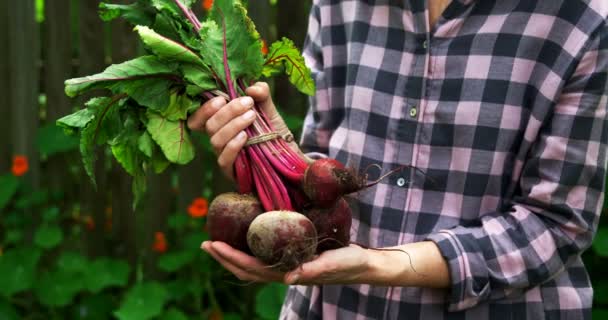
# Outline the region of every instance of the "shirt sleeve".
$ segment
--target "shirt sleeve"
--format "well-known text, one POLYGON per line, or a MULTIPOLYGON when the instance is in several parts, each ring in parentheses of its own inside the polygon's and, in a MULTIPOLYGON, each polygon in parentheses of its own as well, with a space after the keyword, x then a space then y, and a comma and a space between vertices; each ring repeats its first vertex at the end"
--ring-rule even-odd
POLYGON ((607 110, 608 38, 604 26, 589 39, 572 75, 566 82, 554 107, 552 117, 542 126, 532 147, 522 164, 522 174, 518 181, 519 189, 511 200, 508 212, 494 212, 482 216, 475 226, 459 226, 432 234, 427 238, 436 243, 449 266, 452 285, 449 295, 449 311, 459 311, 472 307, 483 301, 502 298, 509 294, 520 292, 539 285, 563 271, 589 247, 596 231, 603 202, 606 171, 607 110))
POLYGON ((331 50, 331 48, 322 49, 321 22, 321 8, 318 0, 315 0, 310 11, 309 21, 307 34, 304 45, 303 53, 307 66, 311 69, 313 79, 316 85, 316 91, 315 95, 309 98, 310 106, 304 121, 300 147, 310 158, 318 158, 327 157, 329 150, 329 141, 331 136, 340 122, 343 113, 330 107, 329 90, 327 83, 326 74, 324 70, 323 50, 331 50))

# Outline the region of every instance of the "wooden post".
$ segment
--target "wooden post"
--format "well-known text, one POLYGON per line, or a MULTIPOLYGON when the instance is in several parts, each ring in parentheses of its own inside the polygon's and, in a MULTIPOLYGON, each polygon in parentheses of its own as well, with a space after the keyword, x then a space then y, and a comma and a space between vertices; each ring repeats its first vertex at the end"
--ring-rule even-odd
POLYGON ((12 110, 10 115, 11 139, 12 144, 9 148, 14 153, 26 155, 29 159, 30 169, 25 179, 34 187, 39 186, 39 158, 36 143, 36 136, 39 120, 39 113, 38 96, 39 92, 38 79, 39 51, 38 25, 35 19, 34 1, 30 0, 8 1, 7 18, 8 45, 2 49, 8 51, 8 102, 3 108, 9 105, 12 110))

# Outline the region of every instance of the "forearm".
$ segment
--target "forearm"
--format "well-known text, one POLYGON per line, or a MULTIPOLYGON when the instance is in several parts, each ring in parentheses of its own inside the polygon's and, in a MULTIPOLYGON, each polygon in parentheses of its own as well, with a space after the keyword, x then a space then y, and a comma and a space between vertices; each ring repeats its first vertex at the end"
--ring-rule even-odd
POLYGON ((450 277, 447 263, 443 257, 434 242, 429 241, 425 241, 383 249, 399 249, 397 250, 380 250, 368 249, 368 270, 362 282, 382 286, 402 286, 419 287, 446 288, 450 286, 450 277))

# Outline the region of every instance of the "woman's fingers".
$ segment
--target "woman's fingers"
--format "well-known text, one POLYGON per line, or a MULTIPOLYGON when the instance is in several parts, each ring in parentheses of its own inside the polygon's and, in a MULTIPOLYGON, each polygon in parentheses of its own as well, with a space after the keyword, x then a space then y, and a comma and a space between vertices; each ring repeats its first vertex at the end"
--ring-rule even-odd
MULTIPOLYGON (((218 129, 215 133, 211 135, 210 142, 213 147, 218 155, 225 148, 230 141, 235 139, 240 132, 242 132, 254 122, 256 115, 254 111, 250 109, 242 114, 230 120, 224 125, 218 129)), ((220 116, 219 114, 216 116, 220 116)))
POLYGON ((222 107, 228 102, 222 97, 217 97, 206 102, 196 111, 188 118, 187 123, 190 130, 205 132, 205 125, 208 119, 209 119, 222 107))
POLYGON ((205 128, 207 134, 211 136, 215 135, 218 131, 229 123, 234 119, 241 116, 252 109, 254 101, 251 97, 246 96, 241 98, 235 99, 230 102, 226 105, 218 110, 213 116, 206 121, 205 128))
POLYGON ((234 177, 234 163, 239 153, 246 143, 247 141, 247 135, 244 131, 240 131, 233 139, 228 142, 220 153, 218 157, 217 162, 222 171, 229 177, 234 177))

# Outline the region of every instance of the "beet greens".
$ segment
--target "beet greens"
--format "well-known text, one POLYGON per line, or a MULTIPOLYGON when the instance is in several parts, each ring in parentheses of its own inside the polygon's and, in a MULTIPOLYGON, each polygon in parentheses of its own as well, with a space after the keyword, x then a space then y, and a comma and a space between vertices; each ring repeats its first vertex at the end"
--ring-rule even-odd
MULTIPOLYGON (((205 101, 219 95, 233 99, 243 95, 245 87, 263 77, 270 77, 280 73, 287 74, 289 81, 305 94, 314 95, 315 87, 310 72, 294 43, 285 38, 272 44, 267 55, 262 54, 262 41, 242 2, 238 0, 215 0, 212 8, 204 21, 199 21, 190 8, 194 0, 138 0, 128 5, 100 3, 100 17, 107 21, 121 17, 133 24, 148 54, 110 67, 98 74, 66 81, 65 91, 68 96, 73 97, 93 89, 104 89, 110 95, 91 99, 84 108, 57 121, 70 132, 78 131, 81 137, 80 148, 86 172, 95 183, 94 162, 95 146, 107 144, 117 160, 128 173, 134 177, 133 189, 136 204, 145 191, 145 176, 149 171, 160 173, 170 164, 188 164, 194 157, 194 149, 186 123, 187 117, 205 101)), ((246 130, 251 142, 240 153, 235 164, 236 179, 240 193, 255 193, 266 210, 295 210, 301 201, 297 186, 301 183, 307 165, 302 157, 288 146, 288 142, 277 134, 263 111, 256 105, 253 109, 257 114, 254 124, 246 130)))

